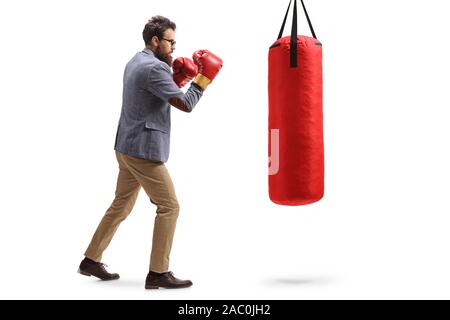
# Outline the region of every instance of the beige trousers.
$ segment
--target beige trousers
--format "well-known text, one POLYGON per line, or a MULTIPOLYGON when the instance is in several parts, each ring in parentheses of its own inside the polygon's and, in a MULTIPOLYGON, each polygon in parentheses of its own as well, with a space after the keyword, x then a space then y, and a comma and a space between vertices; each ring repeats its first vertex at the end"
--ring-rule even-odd
POLYGON ((150 270, 156 272, 167 272, 169 268, 169 257, 172 245, 177 219, 179 212, 179 206, 171 178, 164 163, 128 156, 122 153, 116 151, 116 157, 119 164, 119 172, 114 200, 102 219, 85 253, 85 256, 95 261, 100 262, 104 251, 108 246, 112 238, 120 224, 131 212, 135 203, 141 185, 153 204, 157 206, 153 232, 152 248, 150 260, 150 270))

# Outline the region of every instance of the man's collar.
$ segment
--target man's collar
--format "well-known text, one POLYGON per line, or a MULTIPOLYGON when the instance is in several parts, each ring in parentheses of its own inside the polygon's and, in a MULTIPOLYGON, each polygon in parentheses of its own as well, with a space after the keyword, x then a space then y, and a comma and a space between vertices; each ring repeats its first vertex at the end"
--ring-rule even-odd
POLYGON ((154 56, 154 55, 153 51, 149 50, 151 49, 145 48, 144 48, 142 52, 150 55, 154 56))

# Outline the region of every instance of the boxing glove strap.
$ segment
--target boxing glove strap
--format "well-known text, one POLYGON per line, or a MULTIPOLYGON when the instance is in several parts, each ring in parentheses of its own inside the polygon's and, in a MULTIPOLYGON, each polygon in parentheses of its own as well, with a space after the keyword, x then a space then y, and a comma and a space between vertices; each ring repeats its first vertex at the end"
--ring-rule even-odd
POLYGON ((199 86, 204 90, 205 90, 207 86, 211 83, 211 80, 205 76, 199 73, 198 73, 194 79, 193 82, 197 84, 199 86))

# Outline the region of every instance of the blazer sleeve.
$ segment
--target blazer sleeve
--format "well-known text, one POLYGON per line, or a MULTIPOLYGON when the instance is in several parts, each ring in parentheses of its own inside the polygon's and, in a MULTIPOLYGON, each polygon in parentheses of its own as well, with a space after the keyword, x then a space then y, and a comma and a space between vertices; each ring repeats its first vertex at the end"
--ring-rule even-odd
POLYGON ((168 102, 169 98, 176 97, 180 98, 190 111, 192 111, 203 95, 203 91, 198 87, 192 84, 189 88, 185 94, 178 86, 177 86, 173 80, 172 74, 168 65, 164 63, 155 65, 150 71, 148 78, 148 90, 158 97, 164 101, 168 102))
POLYGON ((159 63, 154 66, 150 70, 148 74, 147 85, 147 89, 152 93, 164 101, 168 101, 172 97, 182 97, 183 93, 181 89, 177 86, 173 80, 172 74, 168 65, 164 63, 159 63))

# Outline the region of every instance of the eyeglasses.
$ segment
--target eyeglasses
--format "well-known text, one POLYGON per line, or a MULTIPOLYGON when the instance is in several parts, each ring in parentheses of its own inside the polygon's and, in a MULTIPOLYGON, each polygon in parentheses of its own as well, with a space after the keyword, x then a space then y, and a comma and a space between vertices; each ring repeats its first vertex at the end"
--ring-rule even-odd
POLYGON ((176 41, 174 40, 167 39, 163 38, 160 39, 165 40, 169 42, 170 42, 170 43, 172 47, 176 45, 176 41))

